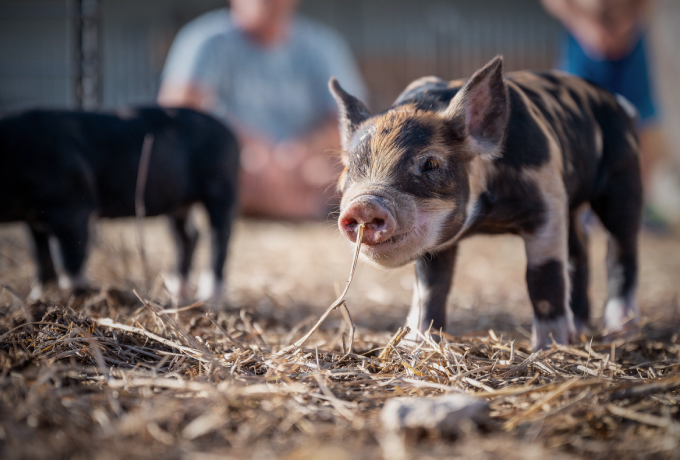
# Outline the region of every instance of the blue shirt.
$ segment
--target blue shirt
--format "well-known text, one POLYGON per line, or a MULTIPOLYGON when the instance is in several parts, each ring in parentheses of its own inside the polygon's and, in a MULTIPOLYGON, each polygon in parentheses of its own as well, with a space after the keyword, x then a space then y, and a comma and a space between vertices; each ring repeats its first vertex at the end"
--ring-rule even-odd
POLYGON ((191 84, 215 94, 216 100, 208 110, 226 122, 233 120, 257 132, 262 132, 277 141, 300 135, 311 129, 320 121, 337 110, 336 105, 327 88, 329 78, 334 75, 349 92, 364 100, 366 95, 365 87, 348 46, 335 32, 320 24, 301 17, 295 19, 285 41, 270 47, 263 47, 254 42, 234 25, 227 10, 223 9, 207 13, 190 22, 177 35, 167 59, 162 78, 175 84, 191 84))
POLYGON ((563 44, 559 68, 602 86, 611 92, 622 95, 632 103, 638 111, 640 118, 638 122, 640 126, 655 122, 657 117, 657 111, 651 81, 649 77, 645 34, 640 37, 629 54, 617 60, 610 60, 605 58, 597 59, 590 57, 579 43, 572 35, 568 34, 563 44))

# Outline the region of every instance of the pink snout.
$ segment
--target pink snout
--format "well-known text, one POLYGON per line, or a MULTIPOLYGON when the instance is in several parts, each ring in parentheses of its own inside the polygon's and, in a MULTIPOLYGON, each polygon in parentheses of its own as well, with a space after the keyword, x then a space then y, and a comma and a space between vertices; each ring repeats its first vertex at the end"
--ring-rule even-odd
POLYGON ((396 228, 396 222, 392 214, 379 202, 380 198, 374 196, 367 195, 356 198, 341 214, 339 220, 339 227, 343 234, 351 241, 356 241, 359 225, 364 224, 364 230, 362 242, 368 245, 374 245, 383 243, 393 236, 396 228))

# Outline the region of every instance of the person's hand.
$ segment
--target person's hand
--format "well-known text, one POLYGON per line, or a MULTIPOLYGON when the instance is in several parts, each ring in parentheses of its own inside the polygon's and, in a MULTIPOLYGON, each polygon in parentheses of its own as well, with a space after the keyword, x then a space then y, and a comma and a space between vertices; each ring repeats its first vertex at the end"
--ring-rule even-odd
POLYGON ((639 30, 634 22, 617 23, 610 26, 593 21, 582 22, 578 27, 574 28, 572 32, 585 50, 592 58, 597 59, 605 58, 609 60, 617 60, 622 58, 629 54, 635 46, 639 37, 639 30))
POLYGON ((329 209, 329 200, 335 192, 331 182, 339 172, 338 163, 328 151, 339 148, 339 139, 336 123, 322 126, 305 136, 274 143, 263 137, 245 133, 241 136, 242 145, 241 158, 242 171, 240 195, 244 213, 272 217, 295 218, 323 218, 329 209))
POLYGON ((567 29, 571 32, 591 58, 617 60, 629 54, 635 46, 639 37, 641 26, 644 22, 649 11, 651 0, 633 0, 613 2, 601 1, 557 0, 541 0, 546 10, 562 22, 567 29))
POLYGON ((210 92, 195 85, 184 83, 178 84, 170 81, 162 82, 157 98, 158 104, 163 107, 176 108, 189 108, 205 112, 209 110, 214 102, 214 98, 210 92))

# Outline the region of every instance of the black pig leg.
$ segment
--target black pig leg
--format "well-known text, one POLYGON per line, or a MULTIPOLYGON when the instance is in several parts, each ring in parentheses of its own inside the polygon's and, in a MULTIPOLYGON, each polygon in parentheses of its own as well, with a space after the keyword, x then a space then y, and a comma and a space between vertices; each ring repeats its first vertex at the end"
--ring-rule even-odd
POLYGON ((417 329, 422 332, 427 331, 432 325, 432 331, 444 330, 446 326, 446 301, 452 285, 455 261, 457 252, 457 244, 433 255, 427 254, 417 259, 415 264, 416 276, 412 304, 406 324, 413 329, 417 329))
POLYGON ((224 287, 224 267, 227 255, 228 245, 234 219, 236 212, 236 202, 235 195, 233 192, 222 199, 208 202, 206 206, 210 219, 211 229, 211 245, 212 259, 211 264, 214 276, 214 284, 212 296, 214 300, 219 301, 224 287))
POLYGON ((579 336, 589 326, 590 310, 588 295, 589 271, 588 258, 588 236, 586 233, 581 221, 582 213, 575 209, 570 215, 568 243, 569 249, 569 258, 571 281, 571 293, 570 304, 574 317, 574 322, 576 333, 579 336))
POLYGON ((610 334, 625 330, 638 324, 640 311, 636 299, 637 275, 637 242, 635 237, 631 235, 627 238, 617 235, 609 234, 608 239, 607 250, 608 298, 604 313, 604 327, 605 333, 610 334))
POLYGON ((189 209, 185 209, 169 216, 177 249, 177 270, 180 276, 180 288, 179 293, 181 298, 187 297, 188 283, 188 279, 193 257, 198 239, 198 233, 189 216, 189 209))
POLYGON ((546 223, 531 233, 523 235, 527 257, 527 266, 526 277, 528 290, 534 312, 534 321, 532 337, 533 350, 549 347, 553 341, 563 344, 569 343, 575 334, 572 311, 568 306, 569 289, 568 262, 568 241, 566 213, 560 212, 559 204, 555 204, 552 208, 547 206, 546 223))
POLYGON ((86 258, 86 254, 88 241, 88 229, 91 210, 83 208, 84 209, 72 209, 54 212, 50 224, 51 232, 58 240, 61 252, 64 268, 69 276, 73 288, 80 289, 87 287, 88 283, 84 273, 84 263, 86 258))
POLYGON ((37 266, 38 281, 43 285, 57 281, 57 275, 51 255, 49 244, 49 234, 46 228, 38 224, 31 224, 29 226, 34 243, 34 256, 37 266))
POLYGON ((636 325, 639 319, 639 308, 635 297, 637 284, 638 262, 638 233, 641 220, 642 193, 637 156, 632 156, 627 167, 619 167, 620 176, 611 180, 600 196, 590 202, 608 233, 607 269, 608 275, 608 297, 604 314, 604 327, 606 333, 616 334, 636 325))

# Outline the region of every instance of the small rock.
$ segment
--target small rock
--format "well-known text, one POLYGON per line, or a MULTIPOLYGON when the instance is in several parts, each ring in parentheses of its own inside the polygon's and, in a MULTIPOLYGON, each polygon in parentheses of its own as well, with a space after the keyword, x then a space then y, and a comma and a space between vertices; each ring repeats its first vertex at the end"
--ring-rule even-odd
POLYGON ((471 396, 460 394, 454 394, 442 396, 417 398, 403 397, 390 399, 384 406, 380 416, 383 427, 388 431, 415 430, 435 430, 444 435, 456 434, 461 423, 470 420, 478 424, 483 422, 486 418, 488 410, 488 405, 486 401, 471 396))

